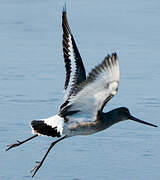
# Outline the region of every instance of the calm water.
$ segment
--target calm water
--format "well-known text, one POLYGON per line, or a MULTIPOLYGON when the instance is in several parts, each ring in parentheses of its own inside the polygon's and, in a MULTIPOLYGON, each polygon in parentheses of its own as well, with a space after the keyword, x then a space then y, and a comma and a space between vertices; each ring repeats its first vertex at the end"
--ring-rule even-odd
MULTIPOLYGON (((6 145, 11 143, 18 139, 23 140, 31 135, 31 130, 29 124, 31 120, 50 116, 56 113, 63 97, 64 67, 62 52, 62 46, 61 11, 65 1, 53 0, 0 0, 0 117, 0 179, 5 180, 24 180, 31 179, 30 169, 34 167, 36 161, 41 159, 53 139, 45 137, 40 137, 6 153, 5 151, 6 145)), ((118 95, 112 99, 105 109, 106 111, 121 106, 127 106, 133 114, 142 119, 156 124, 160 126, 160 79, 160 1, 138 0, 133 1, 121 0, 102 0, 98 2, 95 0, 84 0, 78 1, 68 0, 67 5, 69 21, 74 35, 88 71, 93 67, 102 61, 107 54, 115 51, 118 53, 121 67, 121 80, 118 95)), ((159 180, 160 176, 160 133, 159 128, 155 128, 127 121, 129 122, 122 122, 100 133, 91 136, 70 138, 57 145, 54 150, 50 153, 44 164, 35 177, 34 180, 88 180, 92 179, 97 180, 143 180, 159 180)))

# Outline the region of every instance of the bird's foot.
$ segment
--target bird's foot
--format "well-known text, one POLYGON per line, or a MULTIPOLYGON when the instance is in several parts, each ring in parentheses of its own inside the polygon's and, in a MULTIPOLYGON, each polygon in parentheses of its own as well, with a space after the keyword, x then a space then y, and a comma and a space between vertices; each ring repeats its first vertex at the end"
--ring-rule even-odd
POLYGON ((6 146, 9 147, 5 150, 7 151, 14 147, 16 147, 22 144, 23 143, 17 140, 17 143, 11 144, 6 146))
POLYGON ((43 161, 40 162, 36 161, 37 165, 30 171, 32 173, 33 172, 32 178, 33 177, 34 177, 36 173, 42 165, 43 161))

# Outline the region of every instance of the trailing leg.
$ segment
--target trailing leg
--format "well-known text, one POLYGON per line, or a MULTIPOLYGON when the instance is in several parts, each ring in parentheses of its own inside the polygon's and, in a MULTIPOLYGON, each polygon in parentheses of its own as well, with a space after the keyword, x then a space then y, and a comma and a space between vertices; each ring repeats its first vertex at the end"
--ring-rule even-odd
POLYGON ((32 176, 33 178, 34 176, 38 170, 42 165, 48 154, 55 144, 62 140, 66 138, 68 136, 65 136, 57 140, 52 143, 51 144, 43 158, 40 162, 35 162, 38 164, 30 171, 33 172, 34 172, 32 176))
POLYGON ((18 141, 17 139, 17 143, 11 144, 6 146, 9 147, 5 150, 7 151, 14 147, 16 147, 34 138, 38 136, 37 134, 23 141, 18 141))

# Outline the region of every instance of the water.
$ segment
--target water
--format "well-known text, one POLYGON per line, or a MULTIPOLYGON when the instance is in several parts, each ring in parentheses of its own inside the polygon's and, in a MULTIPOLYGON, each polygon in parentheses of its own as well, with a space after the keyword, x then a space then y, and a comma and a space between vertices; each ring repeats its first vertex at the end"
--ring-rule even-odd
MULTIPOLYGON (((36 161, 41 159, 53 139, 45 137, 40 137, 6 153, 6 145, 11 143, 18 139, 21 140, 31 136, 31 132, 29 124, 31 120, 50 116, 56 114, 63 96, 62 92, 64 79, 64 65, 62 55, 62 46, 61 11, 65 1, 39 0, 0 0, 0 94, 0 120, 1 124, 0 129, 0 179, 7 180, 23 180, 31 179, 31 175, 29 171, 34 166, 36 161)), ((160 3, 158 0, 148 1, 133 1, 121 0, 107 1, 103 0, 98 2, 85 0, 77 1, 69 0, 67 4, 68 16, 71 27, 85 64, 87 71, 102 61, 106 54, 116 51, 119 57, 121 68, 121 80, 118 95, 111 100, 105 109, 106 111, 120 106, 127 106, 133 114, 142 119, 159 125, 160 97, 160 88, 159 81, 160 73, 159 69, 160 65, 160 25, 159 21, 160 13, 160 3)), ((102 132, 91 136, 83 137, 76 137, 65 140, 56 146, 49 155, 44 164, 34 178, 40 180, 85 180, 89 179, 100 180, 117 180, 121 179, 126 180, 158 180, 160 177, 159 167, 160 161, 160 153, 159 128, 148 127, 134 122, 122 122, 102 132)))

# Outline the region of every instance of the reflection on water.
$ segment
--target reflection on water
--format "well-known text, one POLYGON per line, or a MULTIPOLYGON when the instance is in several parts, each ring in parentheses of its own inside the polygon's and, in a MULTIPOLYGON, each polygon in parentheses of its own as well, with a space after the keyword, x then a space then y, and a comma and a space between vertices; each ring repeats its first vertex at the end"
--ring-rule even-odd
MULTIPOLYGON (((0 179, 5 180, 10 180, 31 179, 30 171, 36 160, 40 160, 53 139, 42 136, 8 152, 4 152, 6 145, 15 142, 17 139, 22 140, 31 136, 31 131, 29 123, 33 119, 48 117, 57 113, 59 107, 63 96, 62 90, 64 81, 64 66, 62 54, 62 44, 61 13, 63 2, 55 0, 39 1, 16 0, 10 1, 6 0, 2 0, 0 8, 0 47, 1 51, 0 56, 0 117, 0 179)), ((160 2, 155 0, 153 1, 137 0, 128 2, 124 0, 114 1, 107 1, 103 0, 98 3, 94 0, 92 2, 83 0, 79 1, 74 1, 70 0, 67 4, 68 15, 72 30, 88 71, 100 62, 109 53, 117 51, 119 57, 121 69, 121 80, 118 95, 112 99, 105 109, 107 111, 116 107, 123 106, 127 106, 133 114, 140 118, 155 124, 159 125, 160 89, 159 81, 160 53, 159 49, 160 45, 160 25, 159 21, 160 13, 160 2)), ((119 179, 128 180, 138 180, 147 179, 158 180, 160 177, 159 169, 160 159, 160 153, 159 128, 147 127, 131 121, 126 121, 115 125, 103 132, 90 136, 82 137, 82 136, 70 138, 59 144, 51 151, 44 165, 36 175, 34 179, 43 180, 85 180, 89 179, 100 180, 115 180, 119 179)))

